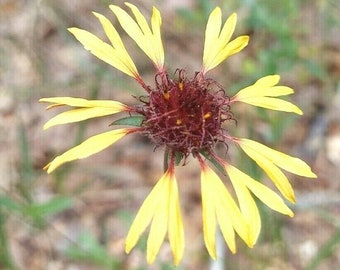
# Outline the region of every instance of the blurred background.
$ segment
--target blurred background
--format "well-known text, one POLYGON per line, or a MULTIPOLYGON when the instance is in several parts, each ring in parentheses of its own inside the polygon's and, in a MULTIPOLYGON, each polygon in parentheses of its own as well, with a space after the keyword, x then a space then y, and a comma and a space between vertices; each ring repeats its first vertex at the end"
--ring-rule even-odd
MULTIPOLYGON (((305 112, 302 117, 259 109, 249 106, 235 106, 232 110, 238 122, 237 127, 229 127, 240 136, 252 138, 284 152, 304 159, 319 177, 315 180, 288 175, 296 192, 297 205, 290 205, 296 214, 293 219, 277 214, 259 203, 263 224, 259 242, 252 250, 239 240, 236 256, 224 250, 220 266, 211 263, 204 246, 202 234, 199 171, 196 161, 189 160, 188 165, 177 169, 186 237, 186 249, 183 261, 178 268, 172 267, 172 256, 168 243, 164 243, 154 265, 147 267, 145 256, 146 234, 129 256, 124 253, 124 240, 130 225, 143 200, 162 174, 162 151, 153 147, 146 139, 135 135, 129 136, 101 153, 84 160, 65 165, 48 176, 42 169, 52 158, 90 136, 107 130, 114 117, 106 117, 76 124, 58 126, 43 132, 42 125, 58 111, 45 111, 45 105, 37 102, 42 97, 69 96, 93 99, 114 99, 132 105, 135 101, 132 95, 138 96, 144 94, 135 81, 94 57, 84 49, 66 29, 72 26, 77 26, 103 37, 103 31, 91 11, 99 12, 109 17, 120 32, 143 78, 152 85, 155 73, 152 64, 121 30, 107 5, 112 4, 123 6, 123 1, 93 0, 72 1, 64 0, 0 0, 0 269, 140 269, 285 269, 335 269, 340 266, 340 22, 340 3, 336 0, 287 0, 283 1, 249 0, 207 1, 201 0, 133 1, 149 18, 153 4, 161 10, 163 20, 162 31, 168 69, 171 75, 177 68, 184 68, 190 76, 201 68, 205 26, 209 13, 217 4, 222 8, 224 20, 234 11, 238 13, 238 23, 235 35, 250 35, 250 44, 240 53, 233 56, 208 74, 224 86, 229 96, 267 74, 281 74, 281 84, 293 87, 297 93, 289 98, 305 112)), ((265 176, 254 164, 231 147, 228 155, 233 163, 256 178, 266 181, 265 176)))

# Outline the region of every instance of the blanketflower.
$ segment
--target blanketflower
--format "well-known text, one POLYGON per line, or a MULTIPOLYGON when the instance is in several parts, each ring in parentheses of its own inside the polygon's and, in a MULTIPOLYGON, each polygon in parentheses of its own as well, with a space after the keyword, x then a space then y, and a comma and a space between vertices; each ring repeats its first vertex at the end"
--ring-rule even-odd
POLYGON ((184 164, 189 154, 197 159, 201 168, 201 186, 204 241, 208 252, 212 258, 216 259, 215 240, 217 224, 231 252, 236 253, 235 231, 250 248, 256 243, 261 227, 260 215, 253 195, 274 210, 292 217, 293 213, 278 194, 221 158, 214 151, 216 144, 221 143, 225 145, 234 144, 241 149, 262 168, 283 196, 290 202, 295 203, 294 191, 281 169, 297 175, 313 178, 317 177, 304 161, 277 151, 255 141, 230 135, 227 130, 227 124, 235 119, 230 108, 240 102, 268 109, 302 114, 301 110, 295 105, 280 98, 295 92, 290 87, 278 85, 280 78, 277 74, 266 76, 230 97, 216 81, 207 77, 207 73, 229 57, 243 49, 248 44, 249 36, 240 36, 231 40, 236 24, 237 17, 235 13, 230 16, 222 26, 221 8, 217 7, 211 12, 206 26, 202 68, 190 78, 184 70, 178 68, 173 76, 169 75, 164 65, 164 53, 160 30, 161 26, 161 15, 157 8, 153 8, 150 25, 136 6, 126 3, 133 16, 114 4, 109 6, 123 29, 136 43, 152 62, 156 70, 154 85, 147 85, 143 80, 115 28, 107 18, 98 13, 94 13, 101 24, 110 43, 103 41, 88 31, 71 27, 69 31, 96 57, 135 79, 146 92, 145 96, 139 97, 137 105, 129 106, 113 100, 88 100, 80 98, 66 97, 43 98, 39 101, 53 104, 47 108, 66 105, 73 108, 68 111, 58 114, 45 124, 44 129, 57 125, 72 123, 88 119, 122 113, 127 115, 113 122, 111 127, 122 125, 131 127, 114 129, 92 137, 53 159, 45 168, 49 174, 63 164, 78 159, 85 158, 103 150, 130 133, 137 133, 146 136, 159 148, 163 147, 165 154, 165 172, 144 201, 128 233, 126 241, 126 253, 130 252, 146 229, 150 225, 149 236, 147 242, 147 261, 152 264, 167 234, 176 266, 182 260, 184 249, 184 231, 180 207, 177 181, 175 175, 175 165, 184 164), (216 172, 208 164, 230 178, 237 200, 234 199, 216 172))

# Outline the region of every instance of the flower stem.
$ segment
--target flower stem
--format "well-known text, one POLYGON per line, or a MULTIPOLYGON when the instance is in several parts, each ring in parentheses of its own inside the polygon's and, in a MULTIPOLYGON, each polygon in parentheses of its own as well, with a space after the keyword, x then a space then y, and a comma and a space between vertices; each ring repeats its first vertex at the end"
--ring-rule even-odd
POLYGON ((164 152, 163 167, 164 172, 166 172, 168 170, 169 166, 169 152, 170 152, 168 147, 167 146, 164 152))

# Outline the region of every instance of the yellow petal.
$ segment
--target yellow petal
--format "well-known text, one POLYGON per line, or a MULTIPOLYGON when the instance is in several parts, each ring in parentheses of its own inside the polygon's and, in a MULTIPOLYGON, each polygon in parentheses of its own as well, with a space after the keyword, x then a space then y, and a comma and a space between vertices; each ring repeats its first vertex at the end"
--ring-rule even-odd
POLYGON ((171 179, 165 178, 161 189, 158 191, 159 195, 157 199, 153 202, 156 206, 153 219, 151 225, 148 239, 147 244, 147 260, 148 264, 153 263, 156 257, 163 242, 168 228, 169 208, 169 198, 170 188, 171 182, 170 184, 171 179))
POLYGON ((106 35, 110 41, 112 45, 116 50, 120 50, 123 54, 128 54, 122 41, 118 33, 115 28, 112 24, 106 17, 99 13, 95 12, 92 13, 97 17, 103 28, 106 35))
POLYGON ((115 108, 119 109, 120 107, 123 111, 123 108, 127 108, 128 106, 121 103, 117 101, 111 100, 89 100, 81 98, 67 97, 54 97, 50 98, 41 98, 38 102, 56 103, 52 106, 66 105, 76 107, 98 107, 115 108))
POLYGON ((257 80, 254 85, 258 85, 269 87, 276 85, 279 81, 280 80, 280 76, 275 74, 276 75, 268 75, 257 80))
POLYGON ((177 182, 175 177, 170 180, 169 203, 169 218, 168 223, 169 221, 168 228, 169 240, 173 255, 174 255, 174 263, 177 267, 183 256, 185 243, 184 242, 184 232, 182 218, 180 208, 178 191, 177 182))
POLYGON ((230 42, 229 41, 235 29, 237 18, 236 14, 234 13, 227 19, 221 31, 222 17, 221 10, 217 6, 211 13, 208 20, 205 33, 205 39, 203 57, 203 68, 202 72, 203 74, 212 69, 218 65, 227 58, 243 49, 248 43, 249 37, 245 36, 239 37, 230 42))
POLYGON ((63 164, 67 162, 74 161, 72 160, 82 159, 99 152, 103 150, 111 145, 129 133, 131 131, 128 129, 119 129, 99 134, 89 138, 77 146, 72 148, 61 155, 56 157, 46 168, 48 173, 50 173, 63 164))
POLYGON ((116 16, 119 22, 123 28, 130 37, 135 40, 138 46, 145 46, 140 43, 144 42, 144 35, 140 27, 132 18, 127 12, 118 6, 114 5, 110 5, 109 7, 116 16))
POLYGON ((258 181, 255 180, 248 175, 244 173, 236 168, 228 164, 228 174, 236 180, 243 183, 255 196, 268 206, 274 210, 283 214, 293 217, 293 212, 289 209, 280 196, 279 196, 273 191, 258 181))
POLYGON ((228 164, 224 167, 231 181, 236 193, 240 206, 242 213, 249 225, 250 231, 250 242, 254 245, 258 238, 261 228, 261 220, 259 212, 256 204, 245 184, 243 178, 248 176, 240 171, 236 168, 228 164))
POLYGON ((110 115, 117 113, 122 111, 115 108, 105 108, 95 107, 93 108, 84 108, 76 109, 61 113, 52 118, 47 122, 45 124, 43 128, 45 130, 53 126, 70 123, 77 122, 85 120, 92 118, 110 115))
MULTIPOLYGON (((253 88, 252 91, 248 91, 248 98, 253 97, 275 97, 289 95, 294 93, 294 90, 291 88, 284 86, 274 86, 268 87, 262 86, 255 85, 251 86, 253 88)), ((246 98, 244 94, 243 100, 245 98, 246 98)))
POLYGON ((231 221, 229 215, 226 214, 226 210, 223 206, 223 205, 216 204, 216 210, 217 220, 224 239, 231 252, 234 254, 236 253, 235 234, 235 233, 232 222, 231 221))
MULTIPOLYGON (((238 234, 246 243, 249 247, 253 247, 252 246, 251 238, 249 234, 249 226, 244 218, 241 213, 238 207, 225 186, 219 177, 214 171, 209 168, 209 178, 212 191, 215 197, 215 205, 217 217, 223 235, 227 235, 229 225, 226 223, 230 221, 234 229, 238 234), (223 231, 226 229, 226 232, 223 231)), ((236 249, 231 237, 228 241, 226 241, 231 251, 235 253, 236 249)))
POLYGON ((151 24, 153 35, 153 40, 152 45, 156 45, 153 49, 154 51, 155 59, 154 61, 158 69, 163 69, 164 61, 164 50, 161 37, 161 32, 160 30, 162 22, 161 15, 158 9, 154 7, 153 6, 153 11, 151 19, 151 24))
POLYGON ((202 207, 203 228, 204 240, 205 244, 209 254, 213 259, 216 259, 216 248, 215 246, 216 242, 215 236, 216 238, 216 227, 215 204, 215 191, 211 185, 211 181, 212 171, 207 167, 202 168, 201 177, 201 185, 202 207))
MULTIPOLYGON (((151 31, 147 22, 142 14, 137 7, 129 3, 125 3, 132 11, 136 19, 138 24, 141 28, 144 35, 144 44, 139 44, 137 40, 135 40, 140 47, 149 57, 155 64, 158 69, 161 70, 163 69, 164 61, 164 51, 161 37, 160 28, 162 23, 160 11, 157 8, 153 7, 153 11, 151 19, 151 23, 152 31, 151 31)), ((130 37, 133 38, 133 36, 130 37)))
POLYGON ((238 92, 235 96, 231 98, 231 102, 237 101, 246 103, 251 105, 265 108, 269 109, 282 111, 289 112, 293 112, 302 116, 303 112, 296 105, 290 102, 280 99, 272 97, 285 96, 294 93, 294 90, 288 87, 284 86, 275 86, 279 81, 280 77, 277 75, 270 75, 264 77, 260 79, 254 84, 243 89, 238 92))
MULTIPOLYGON (((221 44, 227 44, 229 41, 235 29, 237 21, 237 15, 236 13, 232 13, 226 21, 221 31, 220 36, 219 35, 221 44)), ((220 27, 217 28, 220 29, 220 27)), ((221 15, 219 16, 221 17, 221 15)), ((221 20, 221 18, 219 19, 221 20)), ((215 27, 217 27, 216 25, 215 27)))
POLYGON ((90 52, 101 60, 109 64, 128 75, 135 78, 139 77, 138 71, 129 55, 122 52, 125 51, 125 48, 121 48, 117 50, 88 31, 72 27, 68 29, 75 37, 79 42, 83 44, 84 48, 90 52))
POLYGON ((243 149, 250 149, 254 151, 270 160, 278 166, 283 169, 297 175, 313 178, 317 177, 312 171, 310 167, 305 162, 298 158, 294 157, 288 155, 278 151, 270 148, 262 144, 252 140, 246 139, 238 139, 238 142, 243 149))
POLYGON ((294 191, 291 185, 288 180, 288 179, 276 165, 270 160, 265 156, 261 155, 259 152, 255 151, 251 148, 245 147, 240 144, 241 147, 247 155, 251 158, 265 171, 268 176, 279 190, 290 202, 295 203, 295 198, 294 191))
POLYGON ((254 84, 243 89, 238 92, 238 93, 231 99, 240 101, 244 100, 248 98, 259 97, 275 97, 287 95, 294 93, 294 90, 288 87, 284 86, 275 86, 278 82, 280 78, 279 75, 270 75, 260 79, 254 84))
POLYGON ((275 97, 289 95, 294 93, 294 90, 292 88, 285 86, 273 86, 273 87, 265 89, 264 87, 264 95, 270 97, 275 97))
POLYGON ((237 100, 251 105, 268 109, 281 111, 288 112, 292 112, 300 115, 304 115, 303 114, 302 110, 292 103, 284 100, 275 98, 267 97, 254 97, 245 99, 241 100, 239 99, 237 100))
POLYGON ((211 13, 208 20, 205 33, 205 39, 203 57, 203 63, 207 64, 209 59, 213 57, 211 56, 215 54, 217 52, 212 50, 217 50, 216 46, 214 46, 218 40, 219 35, 222 22, 221 8, 217 7, 211 12, 211 13))
POLYGON ((134 246, 135 246, 139 239, 141 235, 145 230, 150 223, 153 217, 155 212, 158 205, 162 199, 164 187, 169 179, 170 175, 167 171, 156 184, 150 193, 144 201, 137 214, 129 230, 126 240, 126 244, 125 249, 126 253, 129 253, 134 246))
POLYGON ((145 35, 147 35, 151 36, 152 34, 151 30, 148 24, 148 23, 143 15, 135 5, 126 2, 125 4, 130 8, 135 17, 137 23, 140 28, 141 32, 145 35))
MULTIPOLYGON (((207 60, 206 64, 204 64, 205 69, 206 72, 212 69, 218 65, 230 56, 242 50, 248 43, 249 37, 247 36, 240 36, 235 39, 229 43, 227 44, 217 52, 213 58, 209 59, 209 63, 207 60)), ((213 54, 214 50, 210 52, 209 51, 209 55, 213 54)))
POLYGON ((129 3, 125 3, 131 10, 135 17, 136 21, 132 19, 130 15, 118 6, 114 5, 109 6, 117 18, 122 27, 126 32, 136 43, 144 52, 154 63, 159 70, 163 70, 164 60, 164 52, 161 38, 160 34, 161 20, 160 12, 155 8, 153 8, 153 12, 151 20, 152 28, 152 32, 145 18, 136 6, 129 3))
POLYGON ((224 55, 224 59, 240 51, 245 47, 248 45, 249 40, 249 36, 247 36, 243 35, 236 38, 230 42, 221 50, 221 54, 224 55))
POLYGON ((88 100, 80 98, 64 97, 55 97, 51 98, 43 98, 38 101, 43 102, 54 103, 46 108, 50 109, 58 106, 67 105, 75 107, 84 107, 79 109, 75 109, 65 112, 59 114, 51 119, 44 125, 44 129, 57 125, 75 122, 81 121, 92 118, 109 115, 128 110, 128 106, 117 101, 109 100, 88 100))

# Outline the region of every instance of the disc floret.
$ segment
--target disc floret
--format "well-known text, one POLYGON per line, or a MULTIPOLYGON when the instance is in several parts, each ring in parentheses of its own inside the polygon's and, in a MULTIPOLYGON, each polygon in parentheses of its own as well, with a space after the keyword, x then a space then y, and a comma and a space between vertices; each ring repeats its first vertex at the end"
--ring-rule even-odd
POLYGON ((167 73, 163 72, 156 75, 155 80, 155 87, 149 91, 149 96, 140 98, 144 104, 136 110, 146 118, 142 125, 144 131, 157 146, 165 146, 173 151, 186 156, 197 153, 202 150, 209 150, 218 142, 224 142, 222 124, 232 118, 229 103, 229 98, 225 93, 224 89, 214 80, 205 78, 202 73, 196 73, 194 77, 190 79, 184 70, 177 70, 174 79, 170 79, 167 73))

